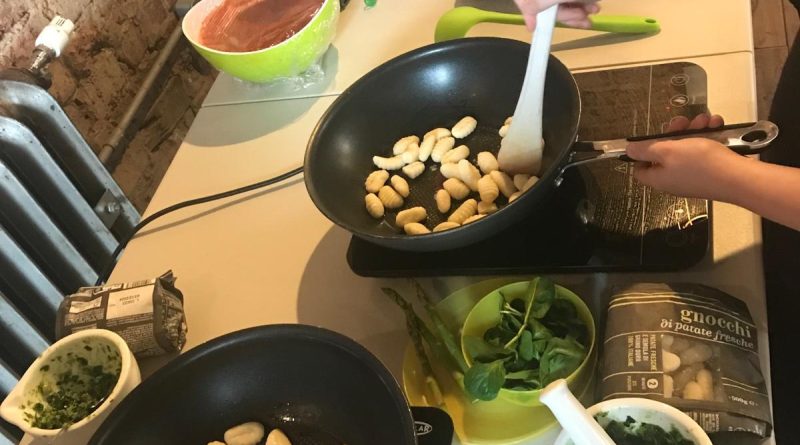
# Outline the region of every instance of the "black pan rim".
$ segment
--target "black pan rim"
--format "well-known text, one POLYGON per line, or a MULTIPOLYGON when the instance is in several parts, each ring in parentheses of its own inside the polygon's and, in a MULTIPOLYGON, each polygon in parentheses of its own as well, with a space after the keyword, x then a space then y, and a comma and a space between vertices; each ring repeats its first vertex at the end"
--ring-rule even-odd
POLYGON ((354 357, 375 373, 391 393, 401 416, 398 421, 403 423, 407 435, 402 439, 408 443, 416 443, 416 436, 414 432, 414 423, 410 408, 400 387, 398 382, 377 357, 360 344, 346 335, 321 327, 302 324, 271 324, 241 329, 212 339, 193 348, 174 359, 145 379, 126 396, 104 421, 89 441, 89 445, 97 445, 109 433, 122 423, 130 410, 146 392, 161 386, 163 382, 184 367, 234 343, 257 341, 290 337, 299 337, 320 342, 333 346, 354 357))
MULTIPOLYGON (((499 218, 506 215, 505 210, 512 205, 527 206, 532 210, 536 206, 526 205, 533 199, 531 194, 522 194, 518 199, 495 212, 468 225, 444 231, 412 236, 399 232, 392 234, 379 234, 366 232, 343 220, 330 211, 319 195, 314 184, 314 167, 310 159, 321 133, 331 116, 346 102, 356 89, 373 78, 381 75, 386 71, 392 69, 394 64, 404 61, 409 62, 415 59, 455 47, 469 46, 480 47, 493 44, 508 44, 529 47, 529 43, 518 40, 498 37, 469 37, 430 44, 399 55, 379 65, 351 84, 326 110, 321 116, 310 135, 304 158, 304 182, 308 193, 316 207, 327 219, 356 236, 370 242, 403 250, 413 251, 440 250, 435 248, 421 248, 442 241, 456 233, 465 237, 478 232, 487 224, 491 223, 497 225, 497 231, 502 230, 514 221, 503 221, 499 218)), ((560 69, 569 74, 570 82, 576 92, 576 109, 578 114, 570 131, 573 143, 577 141, 582 105, 577 83, 569 70, 558 58, 551 54, 549 64, 558 64, 560 69)), ((561 168, 570 157, 573 151, 571 146, 565 148, 553 164, 554 168, 548 169, 534 188, 541 187, 554 182, 561 173, 561 168)))

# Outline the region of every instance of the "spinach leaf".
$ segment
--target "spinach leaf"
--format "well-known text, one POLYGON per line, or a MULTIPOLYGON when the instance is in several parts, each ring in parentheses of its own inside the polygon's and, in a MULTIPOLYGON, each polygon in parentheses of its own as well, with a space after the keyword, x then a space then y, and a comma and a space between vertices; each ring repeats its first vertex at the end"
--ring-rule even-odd
POLYGON ((504 315, 501 322, 502 327, 507 330, 515 333, 520 330, 523 325, 522 320, 515 316, 511 315, 504 315))
POLYGON ((464 383, 465 389, 468 395, 475 399, 487 401, 495 399, 505 380, 506 374, 502 359, 489 363, 482 363, 478 362, 468 369, 464 376, 464 383))
POLYGON ((506 379, 506 383, 504 384, 504 388, 512 390, 521 391, 527 391, 540 389, 542 387, 538 381, 529 381, 513 379, 506 379))
POLYGON ((582 320, 578 316, 576 308, 569 300, 557 298, 552 304, 547 316, 541 320, 542 324, 548 327, 556 336, 561 337, 571 336, 577 339, 582 343, 586 343, 587 339, 587 330, 582 320))
POLYGON ((538 383, 539 377, 539 370, 535 369, 525 369, 525 370, 509 373, 506 374, 506 379, 510 380, 537 381, 538 383))
POLYGON ((507 373, 504 388, 520 390, 534 390, 542 388, 538 369, 525 369, 520 371, 509 373, 507 373))
POLYGON ((480 338, 473 336, 465 336, 463 339, 465 348, 468 354, 472 358, 474 362, 481 362, 486 363, 498 360, 504 360, 515 355, 514 351, 489 343, 480 338))
POLYGON ((504 361, 505 368, 507 372, 515 372, 524 370, 530 368, 531 362, 527 360, 522 359, 515 350, 515 355, 509 358, 504 361))
POLYGON ((538 370, 530 369, 526 369, 524 370, 515 372, 511 372, 506 374, 506 378, 509 379, 525 380, 538 379, 539 375, 538 370))
POLYGON ((524 314, 526 310, 526 305, 525 300, 519 298, 515 298, 511 303, 507 303, 511 309, 512 309, 517 312, 520 316, 524 317, 524 314))
POLYGON ((581 344, 570 338, 565 339, 554 337, 549 342, 540 362, 540 374, 542 382, 544 386, 560 378, 565 378, 577 368, 585 357, 585 348, 581 344))
POLYGON ((518 350, 520 357, 524 360, 529 361, 533 359, 535 354, 533 343, 533 336, 530 331, 524 330, 521 337, 520 337, 518 350))
POLYGON ((553 337, 553 333, 542 323, 538 320, 533 318, 528 320, 528 325, 532 331, 534 340, 547 339, 553 337))
POLYGON ((539 277, 533 280, 537 281, 534 292, 532 296, 532 310, 529 311, 533 318, 540 319, 546 315, 556 297, 556 291, 554 283, 549 278, 543 277, 539 277))
POLYGON ((550 338, 545 339, 534 340, 533 344, 534 354, 534 359, 540 361, 546 349, 549 342, 550 338))
POLYGON ((484 340, 488 343, 493 345, 502 347, 504 345, 512 338, 514 337, 515 333, 502 327, 499 325, 489 329, 484 333, 484 340))

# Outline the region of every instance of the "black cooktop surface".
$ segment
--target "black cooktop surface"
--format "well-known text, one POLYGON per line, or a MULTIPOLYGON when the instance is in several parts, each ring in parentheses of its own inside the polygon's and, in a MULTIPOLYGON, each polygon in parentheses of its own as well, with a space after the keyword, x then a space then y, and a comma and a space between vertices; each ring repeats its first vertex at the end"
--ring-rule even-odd
MULTIPOLYGON (((569 272, 653 271, 677 270, 689 267, 703 258, 709 248, 710 232, 710 206, 705 200, 674 197, 640 185, 633 178, 631 164, 613 160, 608 160, 568 169, 563 182, 553 194, 549 203, 540 207, 525 220, 489 239, 466 247, 446 251, 421 253, 390 250, 353 236, 347 255, 348 262, 355 273, 364 276, 413 276, 482 275, 569 272)), ((673 116, 683 115, 690 118, 707 111, 706 72, 695 64, 682 62, 575 74, 582 98, 582 117, 578 137, 583 140, 599 140, 662 133, 673 116)))

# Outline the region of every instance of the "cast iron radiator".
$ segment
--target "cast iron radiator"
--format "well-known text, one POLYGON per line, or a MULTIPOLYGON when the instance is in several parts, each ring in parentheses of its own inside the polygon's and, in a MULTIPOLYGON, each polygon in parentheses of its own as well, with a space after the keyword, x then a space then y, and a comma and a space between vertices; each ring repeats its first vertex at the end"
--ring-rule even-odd
MULTIPOLYGON (((42 87, 17 80, 2 80, 0 75, 0 399, 5 397, 36 356, 53 341, 55 313, 63 295, 74 292, 78 287, 93 284, 104 267, 112 260, 111 255, 122 237, 127 236, 139 220, 139 214, 54 99, 42 87)), ((0 444, 17 442, 21 433, 3 421, 0 425, 0 444)))

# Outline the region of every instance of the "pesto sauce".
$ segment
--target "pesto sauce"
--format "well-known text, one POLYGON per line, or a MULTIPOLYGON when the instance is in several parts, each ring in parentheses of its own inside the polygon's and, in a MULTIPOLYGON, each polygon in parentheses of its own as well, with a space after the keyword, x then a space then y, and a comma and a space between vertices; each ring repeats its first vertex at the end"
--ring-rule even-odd
MULTIPOLYGON (((612 420, 604 426, 604 429, 617 445, 696 445, 693 441, 685 438, 673 425, 668 433, 661 427, 653 424, 642 422, 638 422, 630 416, 623 422, 612 420)), ((594 417, 598 420, 605 415, 599 415, 594 417)))
MULTIPOLYGON (((52 379, 43 379, 37 386, 35 391, 40 400, 28 403, 28 409, 24 414, 27 421, 34 427, 45 429, 58 429, 65 428, 83 419, 96 410, 110 394, 119 379, 121 368, 119 356, 109 355, 109 362, 113 368, 110 372, 98 364, 90 364, 86 357, 70 352, 63 356, 58 356, 54 360, 65 365, 60 371, 56 371, 49 365, 41 366, 40 372, 45 373, 56 372, 52 379)), ((91 351, 91 347, 86 346, 86 351, 91 351)))

